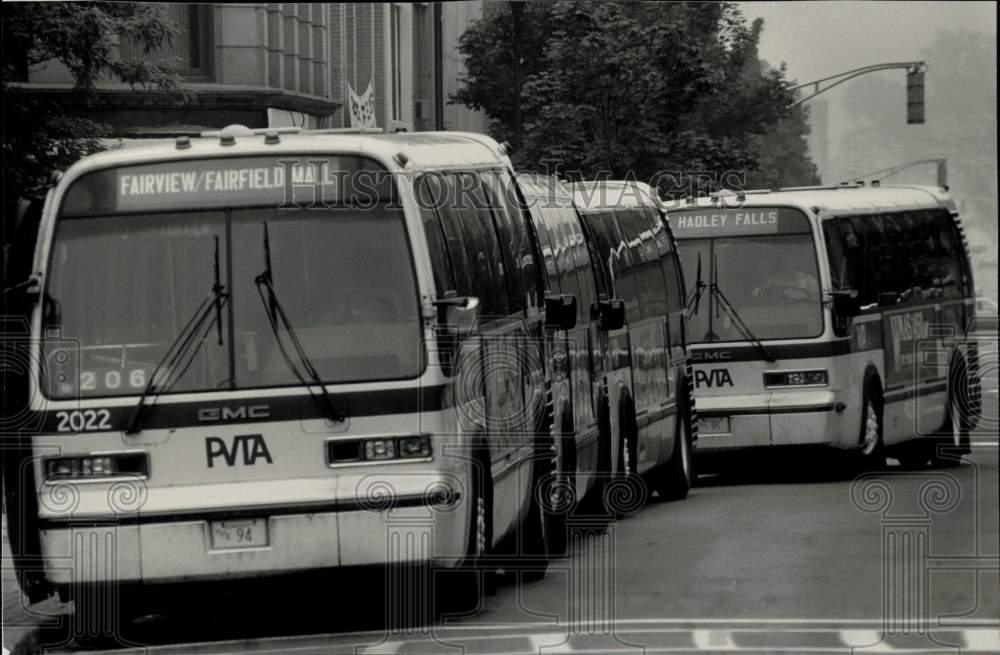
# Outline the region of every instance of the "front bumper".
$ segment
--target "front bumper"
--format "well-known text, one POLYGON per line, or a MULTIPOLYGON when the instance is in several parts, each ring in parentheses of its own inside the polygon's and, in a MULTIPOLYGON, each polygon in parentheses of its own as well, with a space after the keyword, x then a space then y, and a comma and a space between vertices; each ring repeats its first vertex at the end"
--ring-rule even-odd
POLYGON ((851 424, 847 403, 834 390, 758 394, 738 396, 697 397, 696 404, 699 421, 698 450, 713 450, 793 445, 821 445, 845 447, 848 442, 845 431, 851 424), (701 429, 711 424, 712 430, 701 429))
POLYGON ((465 554, 468 514, 461 489, 447 476, 414 475, 391 480, 364 496, 330 498, 330 480, 297 480, 269 481, 270 498, 294 495, 295 502, 249 505, 247 499, 261 498, 260 482, 224 485, 210 496, 194 495, 182 488, 166 488, 150 494, 149 501, 137 512, 112 517, 79 513, 42 519, 41 542, 48 580, 56 585, 105 582, 130 584, 232 579, 312 570, 438 560, 455 563, 465 554), (267 544, 250 547, 214 549, 211 534, 212 521, 250 519, 264 520, 267 528, 267 544), (177 501, 182 494, 190 498, 187 510, 177 501), (170 512, 157 511, 157 505, 170 506, 170 512))

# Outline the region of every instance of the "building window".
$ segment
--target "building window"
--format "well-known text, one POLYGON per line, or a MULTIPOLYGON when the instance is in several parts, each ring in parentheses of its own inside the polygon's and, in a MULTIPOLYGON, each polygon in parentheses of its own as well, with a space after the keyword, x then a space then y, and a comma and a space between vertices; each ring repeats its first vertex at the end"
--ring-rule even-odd
POLYGON ((402 64, 401 51, 401 8, 394 3, 391 7, 391 33, 390 37, 391 57, 391 119, 397 121, 402 120, 401 111, 402 99, 401 78, 401 68, 402 64))
POLYGON ((177 27, 178 31, 169 42, 163 43, 159 49, 149 54, 144 53, 138 45, 126 35, 122 36, 121 45, 122 58, 144 58, 157 57, 172 61, 180 75, 191 81, 210 81, 212 77, 213 43, 212 5, 202 4, 170 3, 165 5, 167 16, 177 27))
POLYGON ((435 126, 433 101, 434 95, 434 31, 431 6, 427 3, 416 3, 412 5, 412 25, 413 77, 413 121, 416 130, 433 130, 435 126))

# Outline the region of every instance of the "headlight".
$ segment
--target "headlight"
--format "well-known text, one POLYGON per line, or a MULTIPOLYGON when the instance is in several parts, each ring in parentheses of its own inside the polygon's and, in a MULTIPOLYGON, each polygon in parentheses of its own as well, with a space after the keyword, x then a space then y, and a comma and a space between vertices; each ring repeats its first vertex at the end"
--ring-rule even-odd
POLYGON ((764 374, 764 379, 765 387, 796 386, 826 386, 828 383, 828 372, 825 370, 810 370, 808 371, 787 371, 769 372, 764 374))
POLYGON ((45 478, 68 478, 75 479, 126 476, 134 477, 148 475, 148 456, 144 453, 123 453, 86 456, 58 457, 49 458, 44 461, 45 478))
POLYGON ((357 439, 332 439, 327 442, 327 464, 332 465, 341 465, 357 463, 414 459, 426 459, 432 456, 431 436, 424 434, 377 437, 357 439))

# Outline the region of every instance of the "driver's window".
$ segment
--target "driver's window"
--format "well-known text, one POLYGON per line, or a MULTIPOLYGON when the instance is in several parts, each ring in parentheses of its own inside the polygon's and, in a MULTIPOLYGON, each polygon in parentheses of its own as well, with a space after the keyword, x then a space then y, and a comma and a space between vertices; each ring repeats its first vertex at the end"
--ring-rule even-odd
POLYGON ((823 222, 823 229, 826 246, 832 284, 834 288, 840 290, 852 288, 850 271, 840 234, 834 221, 830 220, 823 222))

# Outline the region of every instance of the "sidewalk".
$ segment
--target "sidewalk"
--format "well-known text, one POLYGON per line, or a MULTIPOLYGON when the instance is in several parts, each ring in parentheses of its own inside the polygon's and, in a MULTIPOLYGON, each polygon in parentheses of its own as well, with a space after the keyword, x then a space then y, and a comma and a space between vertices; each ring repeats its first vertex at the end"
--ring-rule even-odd
POLYGON ((16 580, 8 537, 6 517, 4 512, 0 526, 2 530, 2 551, 0 551, 0 578, 2 578, 2 638, 3 648, 15 652, 33 652, 29 644, 31 640, 30 634, 39 626, 57 621, 56 617, 68 611, 68 606, 59 602, 57 597, 52 597, 32 606, 27 606, 27 600, 22 594, 16 580), (20 650, 14 648, 24 640, 20 650))

